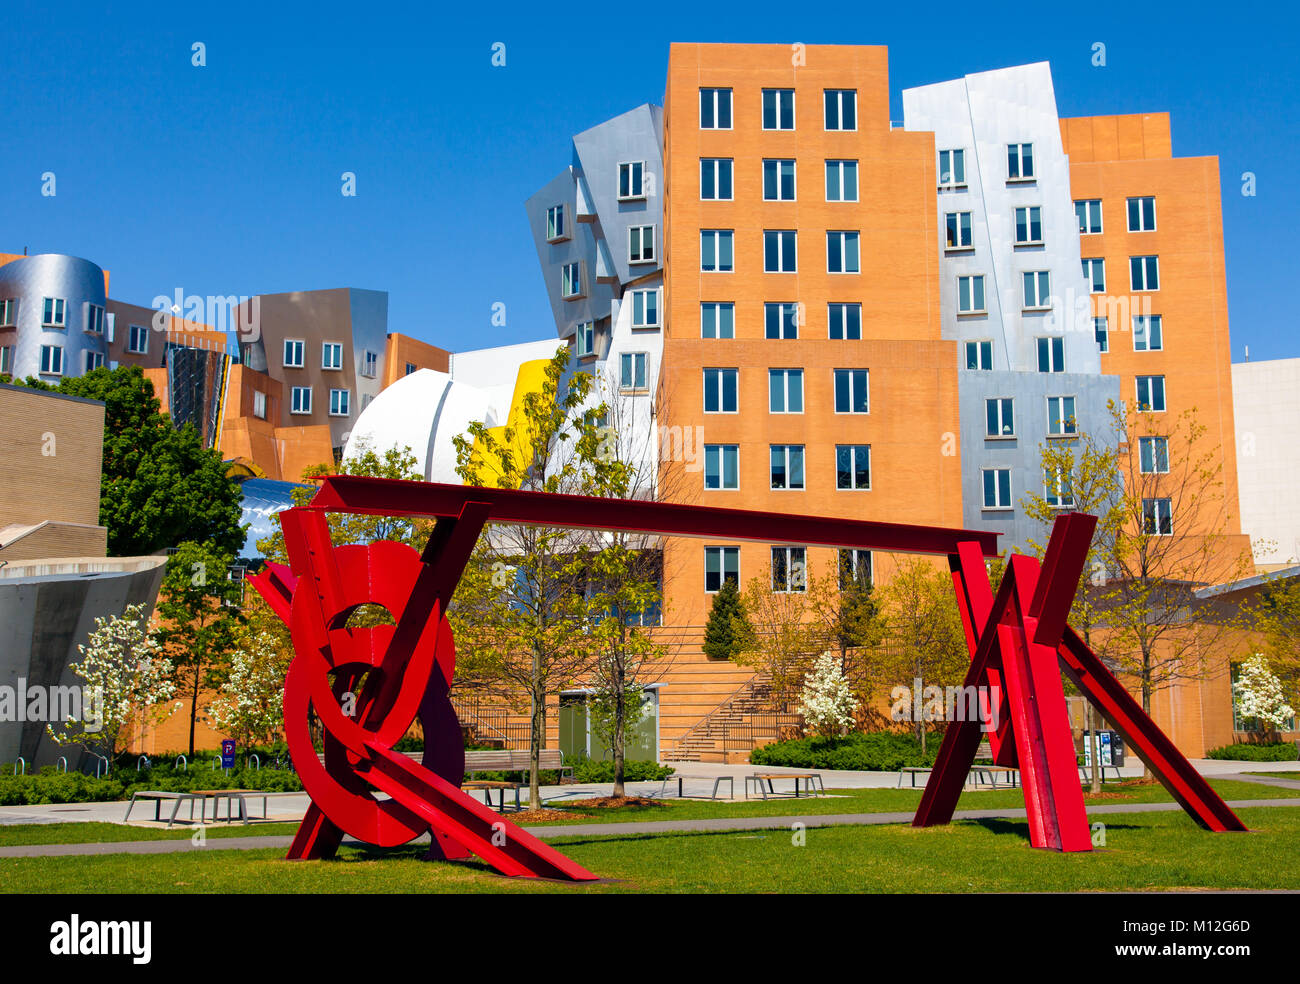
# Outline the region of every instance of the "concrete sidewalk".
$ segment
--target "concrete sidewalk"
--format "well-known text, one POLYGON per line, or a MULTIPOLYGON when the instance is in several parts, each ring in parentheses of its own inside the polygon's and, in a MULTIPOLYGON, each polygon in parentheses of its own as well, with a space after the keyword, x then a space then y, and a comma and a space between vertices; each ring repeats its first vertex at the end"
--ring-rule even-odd
MULTIPOLYGON (((567 837, 640 837, 676 833, 715 833, 761 830, 791 831, 797 823, 808 829, 834 826, 899 824, 912 822, 913 812, 892 812, 764 817, 700 818, 691 820, 537 826, 524 827, 527 832, 543 840, 567 837)), ((0 847, 0 858, 88 856, 119 854, 145 855, 220 850, 286 849, 291 843, 291 836, 251 836, 211 839, 201 846, 186 839, 101 843, 34 845, 0 847)), ((1089 816, 1134 813, 1178 812, 1183 808, 1177 803, 1090 805, 1089 816)), ((1007 819, 1022 820, 1026 818, 1026 809, 960 810, 954 813, 954 820, 1007 819)), ((1229 801, 1233 809, 1264 807, 1300 807, 1299 799, 1259 799, 1229 801)), ((368 846, 346 837, 343 843, 352 846, 368 846)), ((427 834, 410 843, 418 845, 429 841, 427 834)))

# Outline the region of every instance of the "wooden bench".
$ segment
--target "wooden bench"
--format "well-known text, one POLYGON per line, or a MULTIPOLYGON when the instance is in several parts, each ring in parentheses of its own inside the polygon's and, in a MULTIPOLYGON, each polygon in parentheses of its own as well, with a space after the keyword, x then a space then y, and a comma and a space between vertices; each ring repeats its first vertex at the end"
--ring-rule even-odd
POLYGON ((520 801, 520 790, 524 784, 514 782, 479 780, 465 780, 460 787, 465 790, 483 790, 487 806, 492 807, 491 791, 499 790, 499 805, 496 810, 501 813, 505 813, 505 795, 507 790, 513 790, 515 801, 515 809, 517 813, 522 809, 520 801))
MULTIPOLYGON (((1014 767, 976 763, 971 766, 968 777, 974 777, 973 784, 977 786, 983 782, 993 788, 998 786, 995 776, 999 773, 1004 774, 1009 785, 1015 788, 1019 783, 1019 769, 1014 767)), ((909 776, 912 788, 915 788, 916 775, 924 773, 928 776, 933 770, 933 766, 923 766, 919 767, 905 767, 900 770, 897 786, 901 788, 903 775, 909 776)), ((987 740, 978 745, 975 759, 992 759, 991 745, 987 740)))
MULTIPOLYGON (((465 767, 466 773, 499 771, 504 772, 522 772, 527 779, 531 771, 530 750, 526 749, 466 750, 465 755, 465 767)), ((558 749, 541 749, 539 753, 539 769, 543 771, 556 771, 560 773, 560 781, 568 780, 573 782, 573 768, 564 764, 562 751, 558 749)))
MULTIPOLYGON (((684 783, 691 780, 702 781, 712 781, 713 785, 709 799, 717 800, 721 783, 726 782, 729 786, 729 798, 734 800, 734 779, 733 775, 709 776, 686 775, 678 774, 666 776, 661 782, 659 798, 663 798, 669 783, 675 780, 678 786, 678 799, 685 798, 684 789, 684 783)), ((703 798, 702 793, 698 798, 703 798)))
POLYGON ((800 782, 806 783, 805 794, 812 797, 815 785, 824 794, 824 784, 819 773, 799 773, 765 774, 757 773, 745 777, 745 796, 748 800, 750 787, 752 783, 765 800, 772 796, 800 798, 800 782), (777 779, 794 779, 795 787, 793 793, 776 793, 772 782, 777 779))
POLYGON ((126 811, 123 823, 127 821, 137 800, 151 800, 155 802, 155 821, 161 821, 161 803, 165 800, 173 800, 173 805, 167 825, 170 828, 175 820, 179 809, 183 802, 188 800, 190 804, 190 820, 194 819, 194 806, 197 801, 201 810, 205 809, 206 801, 203 795, 193 792, 182 792, 147 790, 141 790, 134 793, 126 811))
POLYGON ((244 825, 249 825, 247 798, 261 799, 263 806, 263 820, 268 819, 267 803, 269 794, 265 791, 259 790, 231 789, 213 789, 209 790, 193 790, 195 794, 205 797, 203 814, 206 822, 206 798, 213 799, 214 823, 219 820, 219 805, 224 798, 227 805, 227 822, 233 822, 234 805, 238 803, 241 819, 244 825))

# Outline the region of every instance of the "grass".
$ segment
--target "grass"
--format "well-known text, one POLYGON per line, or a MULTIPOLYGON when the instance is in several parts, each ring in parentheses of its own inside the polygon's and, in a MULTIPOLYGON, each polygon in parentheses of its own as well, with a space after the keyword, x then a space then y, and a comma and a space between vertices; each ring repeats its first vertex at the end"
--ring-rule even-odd
POLYGON ((1300 781, 1300 772, 1295 772, 1287 771, 1285 772, 1249 772, 1244 774, 1300 781))
POLYGON ((413 846, 386 851, 344 847, 335 861, 286 862, 279 851, 223 851, 215 846, 176 854, 0 859, 0 881, 9 892, 288 893, 579 892, 962 892, 1300 888, 1300 810, 1284 808, 1243 809, 1242 818, 1256 833, 1210 835, 1180 813, 1106 815, 1106 850, 1069 855, 1031 849, 1023 820, 960 821, 947 827, 916 830, 905 824, 808 829, 801 847, 789 831, 562 838, 550 843, 609 882, 573 885, 501 878, 480 862, 428 863, 417 860, 424 849, 413 846))
MULTIPOLYGON (((153 840, 189 840, 198 827, 146 828, 110 822, 72 822, 65 823, 21 824, 0 826, 0 846, 16 846, 83 843, 105 843, 153 840)), ((291 835, 297 830, 298 822, 218 826, 209 824, 203 827, 207 839, 252 836, 291 835)))

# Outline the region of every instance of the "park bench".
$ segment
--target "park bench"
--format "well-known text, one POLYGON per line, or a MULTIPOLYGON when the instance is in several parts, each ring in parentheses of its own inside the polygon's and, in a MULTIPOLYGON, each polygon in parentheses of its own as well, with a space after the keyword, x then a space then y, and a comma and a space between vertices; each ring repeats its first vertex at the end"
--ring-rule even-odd
POLYGON ((499 805, 496 810, 501 813, 505 813, 505 795, 507 790, 513 790, 514 794, 516 813, 522 809, 520 801, 520 790, 523 784, 514 782, 481 780, 467 780, 462 782, 461 788, 465 790, 483 790, 487 806, 492 807, 492 790, 499 791, 499 805))
POLYGON ((147 790, 141 790, 134 793, 126 811, 123 822, 128 821, 133 808, 137 801, 155 801, 155 821, 161 821, 161 803, 165 800, 173 801, 173 805, 167 826, 171 827, 183 802, 190 801, 190 820, 194 820, 194 804, 198 803, 202 811, 205 807, 206 800, 202 794, 195 792, 182 792, 147 790))
POLYGON ((729 786, 729 798, 734 800, 734 777, 730 775, 711 776, 687 775, 679 774, 665 776, 661 783, 659 798, 663 798, 669 782, 676 780, 678 787, 678 799, 686 798, 684 792, 684 782, 693 780, 706 782, 712 780, 713 784, 710 799, 717 800, 720 786, 725 781, 729 786))
MULTIPOLYGON (((1017 786, 1019 781, 1019 769, 1015 767, 976 763, 971 766, 968 777, 973 777, 973 784, 978 786, 983 782, 995 789, 998 785, 996 777, 999 773, 1004 774, 1009 785, 1013 787, 1017 786)), ((933 766, 922 766, 920 767, 904 767, 899 774, 898 787, 902 787, 902 777, 908 775, 914 789, 917 774, 929 775, 933 770, 933 766)), ((988 741, 984 741, 977 748, 975 759, 992 759, 991 745, 988 741)))
POLYGON ((820 793, 825 793, 824 784, 819 773, 789 773, 771 774, 757 773, 745 777, 745 796, 748 800, 751 783, 765 799, 778 796, 800 798, 800 782, 805 783, 805 793, 811 796, 815 787, 820 789, 820 793), (793 793, 777 793, 772 782, 777 779, 791 779, 796 784, 793 793))
MULTIPOLYGON (((490 750, 466 750, 465 755, 465 773, 502 771, 500 772, 523 772, 526 778, 531 773, 530 749, 494 749, 490 750)), ((560 781, 573 780, 573 768, 564 764, 562 751, 555 749, 541 749, 539 753, 539 768, 543 771, 556 771, 560 773, 560 781)))
POLYGON ((195 794, 204 797, 203 815, 206 820, 206 798, 213 799, 214 823, 219 820, 219 805, 223 799, 227 802, 227 822, 233 821, 234 805, 238 803, 241 819, 244 826, 249 824, 247 798, 261 799, 263 806, 263 820, 268 819, 267 792, 260 790, 213 789, 209 790, 193 790, 195 794))

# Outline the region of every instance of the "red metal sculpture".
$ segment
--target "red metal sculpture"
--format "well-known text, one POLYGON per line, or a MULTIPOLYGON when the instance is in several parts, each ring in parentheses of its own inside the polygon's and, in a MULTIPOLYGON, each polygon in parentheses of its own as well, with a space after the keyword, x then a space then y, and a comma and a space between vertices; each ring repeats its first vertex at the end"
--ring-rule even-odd
MULTIPOLYGON (((1034 846, 1086 851, 1091 847, 1055 657, 1192 815, 1214 830, 1245 828, 1064 622, 1095 520, 1079 515, 1057 521, 1041 575, 1035 561, 1016 556, 994 600, 982 561, 996 555, 996 533, 390 480, 336 476, 326 480, 309 505, 280 513, 290 567, 272 564, 250 581, 291 629, 295 653, 286 681, 284 709, 287 742, 312 803, 287 854, 290 859, 332 857, 345 833, 378 846, 397 846, 430 831, 432 858, 463 858, 474 853, 504 874, 579 880, 597 877, 463 792, 464 752, 457 717, 448 695, 455 664, 455 644, 444 613, 483 525, 490 521, 766 542, 775 540, 818 546, 934 554, 948 556, 972 655, 968 684, 1000 682, 1005 698, 1001 726, 990 738, 998 764, 1020 763, 1034 846), (422 554, 392 541, 333 548, 326 519, 329 512, 434 517, 439 521, 422 554), (418 715, 426 737, 420 766, 392 748, 418 715), (396 624, 361 628, 346 626, 350 614, 363 604, 382 605, 396 624), (309 730, 313 713, 324 729, 324 763, 315 754, 309 730)), ((978 721, 950 725, 916 819, 918 825, 948 822, 979 742, 978 721)))

